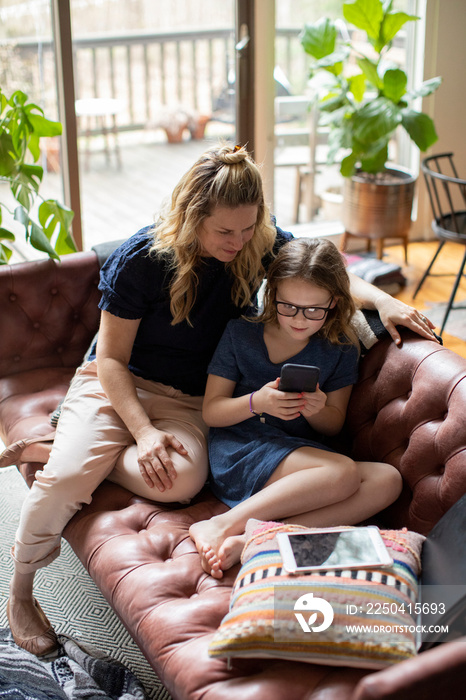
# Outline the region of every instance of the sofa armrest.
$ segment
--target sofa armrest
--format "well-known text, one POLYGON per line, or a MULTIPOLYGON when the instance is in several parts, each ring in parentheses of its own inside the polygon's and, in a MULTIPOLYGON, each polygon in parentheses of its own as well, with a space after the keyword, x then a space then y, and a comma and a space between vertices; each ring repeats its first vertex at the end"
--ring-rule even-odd
POLYGON ((466 406, 466 359, 434 342, 402 329, 403 346, 399 348, 390 340, 379 341, 361 361, 359 380, 353 389, 348 409, 346 428, 352 439, 351 456, 358 460, 387 462, 395 466, 403 477, 404 491, 395 504, 385 511, 381 522, 384 526, 397 528, 406 527, 426 535, 450 507, 466 493, 466 422, 464 418, 466 406))
POLYGON ((459 698, 464 696, 464 690, 466 686, 466 637, 453 642, 445 643, 420 654, 416 657, 393 666, 377 673, 365 676, 358 684, 350 700, 437 700, 441 698, 459 698))

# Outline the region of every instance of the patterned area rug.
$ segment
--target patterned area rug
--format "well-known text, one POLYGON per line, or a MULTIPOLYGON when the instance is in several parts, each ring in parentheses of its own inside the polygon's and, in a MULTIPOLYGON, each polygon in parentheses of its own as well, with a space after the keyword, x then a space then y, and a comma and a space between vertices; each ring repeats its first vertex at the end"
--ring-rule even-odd
MULTIPOLYGON (((445 328, 443 332, 466 341, 466 300, 455 304, 456 308, 451 309, 445 328)), ((426 302, 426 314, 437 326, 437 331, 440 329, 447 305, 446 303, 432 303, 426 302)))
MULTIPOLYGON (((119 662, 132 672, 144 687, 148 698, 156 700, 170 700, 169 694, 147 662, 137 646, 103 597, 67 542, 63 541, 61 556, 45 569, 39 570, 36 576, 35 591, 37 598, 59 635, 65 635, 89 652, 94 648, 106 657, 119 662)), ((15 467, 0 470, 0 521, 2 525, 2 534, 0 540, 0 628, 7 628, 6 608, 9 581, 13 570, 10 552, 18 522, 21 506, 28 489, 15 467)), ((98 693, 98 697, 106 697, 104 693, 98 693)))

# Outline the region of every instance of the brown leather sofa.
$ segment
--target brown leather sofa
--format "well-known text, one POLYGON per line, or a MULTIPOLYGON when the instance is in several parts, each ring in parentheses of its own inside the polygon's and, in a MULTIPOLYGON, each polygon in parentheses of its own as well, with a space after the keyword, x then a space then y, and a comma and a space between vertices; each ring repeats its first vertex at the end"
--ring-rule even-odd
MULTIPOLYGON (((92 503, 81 510, 69 524, 64 534, 173 697, 212 700, 231 698, 246 700, 366 700, 380 698, 420 700, 462 697, 466 683, 466 645, 463 640, 442 644, 411 659, 379 672, 264 659, 235 660, 229 669, 227 661, 209 659, 207 651, 210 639, 228 609, 231 588, 237 567, 218 582, 204 573, 188 530, 190 524, 225 509, 206 489, 188 506, 168 507, 144 500, 107 481, 96 490, 92 503)), ((441 346, 403 330, 403 346, 400 350, 389 339, 378 342, 362 361, 359 383, 354 388, 348 413, 347 432, 353 439, 351 454, 360 459, 385 460, 397 466, 404 479, 404 490, 397 502, 377 519, 380 526, 405 527, 427 534, 452 505, 466 493, 466 360, 441 346)), ((0 434, 6 446, 22 438, 50 434, 50 417, 64 395, 71 378, 98 327, 98 262, 94 251, 66 256, 60 263, 41 261, 0 267, 0 434)), ((47 460, 50 444, 38 442, 26 448, 19 468, 30 485, 35 471, 47 460)))

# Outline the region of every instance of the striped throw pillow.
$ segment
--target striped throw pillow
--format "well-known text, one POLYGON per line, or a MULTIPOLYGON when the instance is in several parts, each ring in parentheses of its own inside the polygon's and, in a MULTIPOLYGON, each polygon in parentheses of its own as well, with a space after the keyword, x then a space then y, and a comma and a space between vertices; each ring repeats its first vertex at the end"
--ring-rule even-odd
POLYGON ((307 528, 249 519, 246 531, 247 542, 242 555, 242 565, 232 591, 230 608, 209 646, 209 655, 213 657, 263 657, 284 658, 312 663, 380 669, 416 655, 416 607, 421 550, 424 536, 405 530, 382 530, 381 534, 394 562, 390 567, 332 570, 290 576, 283 568, 276 537, 279 532, 296 532, 307 528), (300 600, 316 605, 299 617, 300 600), (333 612, 331 624, 325 628, 325 610, 333 612))

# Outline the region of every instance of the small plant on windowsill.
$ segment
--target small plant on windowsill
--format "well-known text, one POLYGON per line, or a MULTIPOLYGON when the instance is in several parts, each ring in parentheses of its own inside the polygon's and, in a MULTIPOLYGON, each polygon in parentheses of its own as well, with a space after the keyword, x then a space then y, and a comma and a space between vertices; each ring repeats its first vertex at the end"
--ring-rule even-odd
POLYGON ((21 91, 15 91, 9 99, 0 88, 0 182, 6 182, 17 205, 12 208, 0 200, 0 264, 7 264, 14 250, 10 247, 16 238, 15 231, 7 227, 8 221, 21 225, 24 229, 26 240, 36 250, 47 253, 51 258, 59 259, 60 255, 77 251, 71 231, 73 212, 55 199, 45 199, 38 193, 43 177, 43 169, 37 162, 41 154, 40 145, 40 138, 60 135, 62 130, 61 124, 47 119, 40 107, 28 101, 27 95, 21 91))

